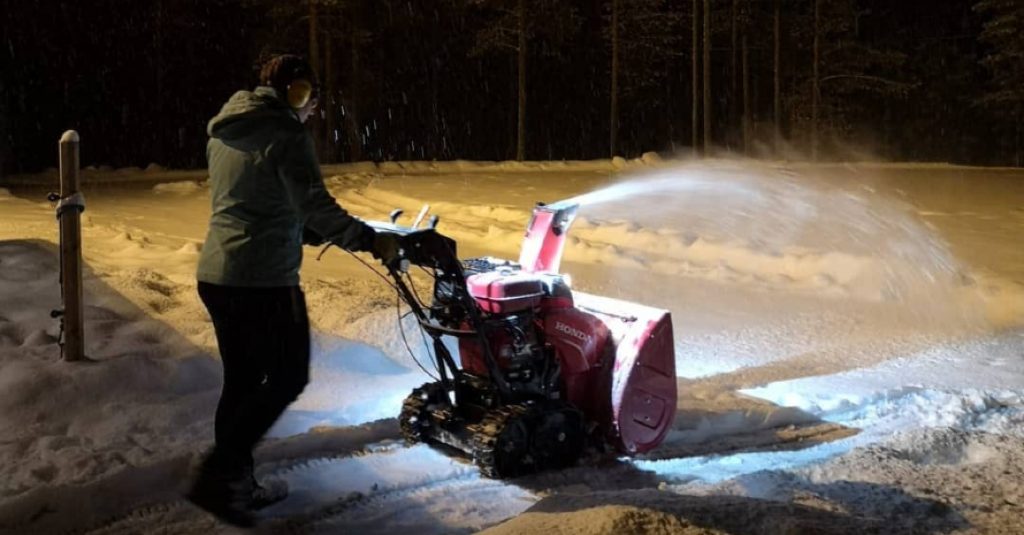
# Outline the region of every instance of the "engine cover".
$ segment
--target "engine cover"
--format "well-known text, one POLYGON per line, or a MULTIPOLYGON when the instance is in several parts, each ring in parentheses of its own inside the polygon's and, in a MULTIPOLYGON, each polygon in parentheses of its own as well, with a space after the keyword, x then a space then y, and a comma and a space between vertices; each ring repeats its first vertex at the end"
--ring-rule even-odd
POLYGON ((469 291, 483 311, 494 314, 504 314, 516 312, 536 307, 545 293, 543 282, 538 276, 508 269, 480 273, 469 276, 466 280, 469 291))

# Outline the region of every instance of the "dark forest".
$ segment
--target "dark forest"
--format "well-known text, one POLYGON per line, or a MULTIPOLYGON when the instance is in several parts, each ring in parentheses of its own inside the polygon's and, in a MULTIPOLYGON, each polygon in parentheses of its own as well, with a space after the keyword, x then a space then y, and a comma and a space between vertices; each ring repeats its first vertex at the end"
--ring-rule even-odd
POLYGON ((308 56, 318 69, 322 96, 313 127, 323 161, 570 159, 635 157, 644 152, 826 159, 872 158, 996 165, 1022 165, 1021 123, 1024 98, 1024 3, 1019 0, 340 0, 162 0, 6 1, 0 18, 0 174, 31 172, 56 166, 57 139, 66 128, 82 133, 82 165, 205 167, 206 122, 233 91, 253 87, 259 62, 274 53, 291 52, 308 56))

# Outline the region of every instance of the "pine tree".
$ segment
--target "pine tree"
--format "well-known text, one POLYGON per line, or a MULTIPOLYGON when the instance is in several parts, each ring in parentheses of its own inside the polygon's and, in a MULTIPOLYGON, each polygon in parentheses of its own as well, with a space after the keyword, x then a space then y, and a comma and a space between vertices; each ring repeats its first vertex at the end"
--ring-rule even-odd
POLYGON ((553 2, 542 0, 452 0, 457 4, 480 11, 485 20, 485 25, 476 32, 476 42, 472 54, 487 54, 505 51, 515 53, 517 98, 516 159, 522 162, 526 157, 527 96, 528 92, 527 59, 533 55, 556 55, 560 53, 559 44, 575 32, 578 26, 578 19, 574 7, 565 2, 553 2))
POLYGON ((669 64, 672 57, 678 54, 682 39, 678 29, 683 16, 666 0, 613 0, 606 5, 606 23, 604 34, 611 51, 610 79, 611 83, 610 106, 610 156, 617 156, 619 149, 618 138, 620 119, 620 99, 634 97, 640 90, 663 84, 669 74, 669 64))
POLYGON ((782 115, 781 74, 781 0, 773 0, 773 7, 773 117, 773 124, 774 128, 773 143, 773 148, 777 152, 781 149, 781 119, 782 115))
POLYGON ((263 27, 261 59, 283 52, 305 54, 321 82, 318 111, 311 116, 310 123, 321 160, 325 162, 338 161, 341 146, 348 145, 348 159, 352 161, 362 159, 366 138, 360 116, 367 95, 374 94, 363 87, 373 75, 361 59, 361 54, 372 42, 374 35, 365 26, 363 13, 369 3, 365 0, 307 0, 300 2, 281 2, 273 0, 244 0, 244 4, 264 12, 269 23, 263 27), (343 129, 345 133, 343 140, 339 132, 343 129))
POLYGON ((697 156, 701 152, 699 143, 700 135, 699 129, 701 105, 701 97, 699 93, 700 83, 700 16, 700 0, 691 0, 691 74, 691 139, 693 155, 697 156))
POLYGON ((904 53, 871 45, 861 38, 860 16, 856 0, 828 1, 815 0, 807 6, 807 11, 795 14, 800 23, 795 25, 793 36, 799 44, 800 56, 807 58, 795 72, 795 90, 787 96, 792 123, 803 131, 808 130, 807 141, 813 156, 817 155, 820 134, 827 133, 832 137, 841 139, 849 136, 858 125, 859 118, 869 115, 864 110, 881 101, 905 97, 914 86, 913 81, 907 80, 902 68, 907 58, 904 53))
POLYGON ((1012 123, 1015 162, 1019 167, 1024 161, 1024 155, 1022 149, 1022 130, 1020 123, 1024 116, 1024 38, 1024 2, 1017 0, 984 0, 974 5, 975 11, 988 15, 979 39, 991 48, 982 59, 982 63, 991 75, 991 80, 978 102, 987 108, 1000 111, 997 115, 1008 118, 1012 123))

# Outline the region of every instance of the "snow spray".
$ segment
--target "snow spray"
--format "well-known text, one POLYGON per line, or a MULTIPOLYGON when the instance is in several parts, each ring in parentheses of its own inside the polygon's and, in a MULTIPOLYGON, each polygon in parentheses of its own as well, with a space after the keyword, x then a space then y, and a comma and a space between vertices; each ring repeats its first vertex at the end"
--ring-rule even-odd
POLYGON ((607 203, 621 202, 631 198, 648 195, 684 194, 705 191, 730 192, 739 195, 755 193, 750 189, 739 183, 716 180, 713 176, 685 170, 677 172, 668 172, 636 180, 631 180, 612 185, 593 192, 582 194, 561 202, 578 204, 582 206, 592 206, 607 203))
POLYGON ((748 286, 861 301, 888 303, 909 310, 921 319, 951 318, 958 323, 975 313, 963 310, 965 273, 944 242, 920 221, 909 205, 876 190, 862 174, 838 175, 825 166, 791 169, 739 162, 719 162, 682 166, 629 177, 618 183, 562 201, 581 205, 579 216, 565 259, 582 258, 590 263, 619 267, 606 274, 616 286, 627 288, 653 279, 637 273, 661 274, 671 279, 705 279, 718 284, 748 286))

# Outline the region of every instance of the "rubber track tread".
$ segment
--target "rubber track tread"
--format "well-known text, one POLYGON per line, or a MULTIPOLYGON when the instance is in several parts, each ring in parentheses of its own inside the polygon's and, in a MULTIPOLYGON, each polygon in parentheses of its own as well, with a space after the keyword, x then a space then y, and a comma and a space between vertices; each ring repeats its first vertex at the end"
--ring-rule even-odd
POLYGON ((497 462, 497 442, 511 420, 525 417, 532 409, 526 405, 516 404, 498 407, 487 412, 480 422, 468 427, 472 433, 473 453, 474 460, 484 476, 492 478, 501 478, 508 475, 499 473, 497 462))

